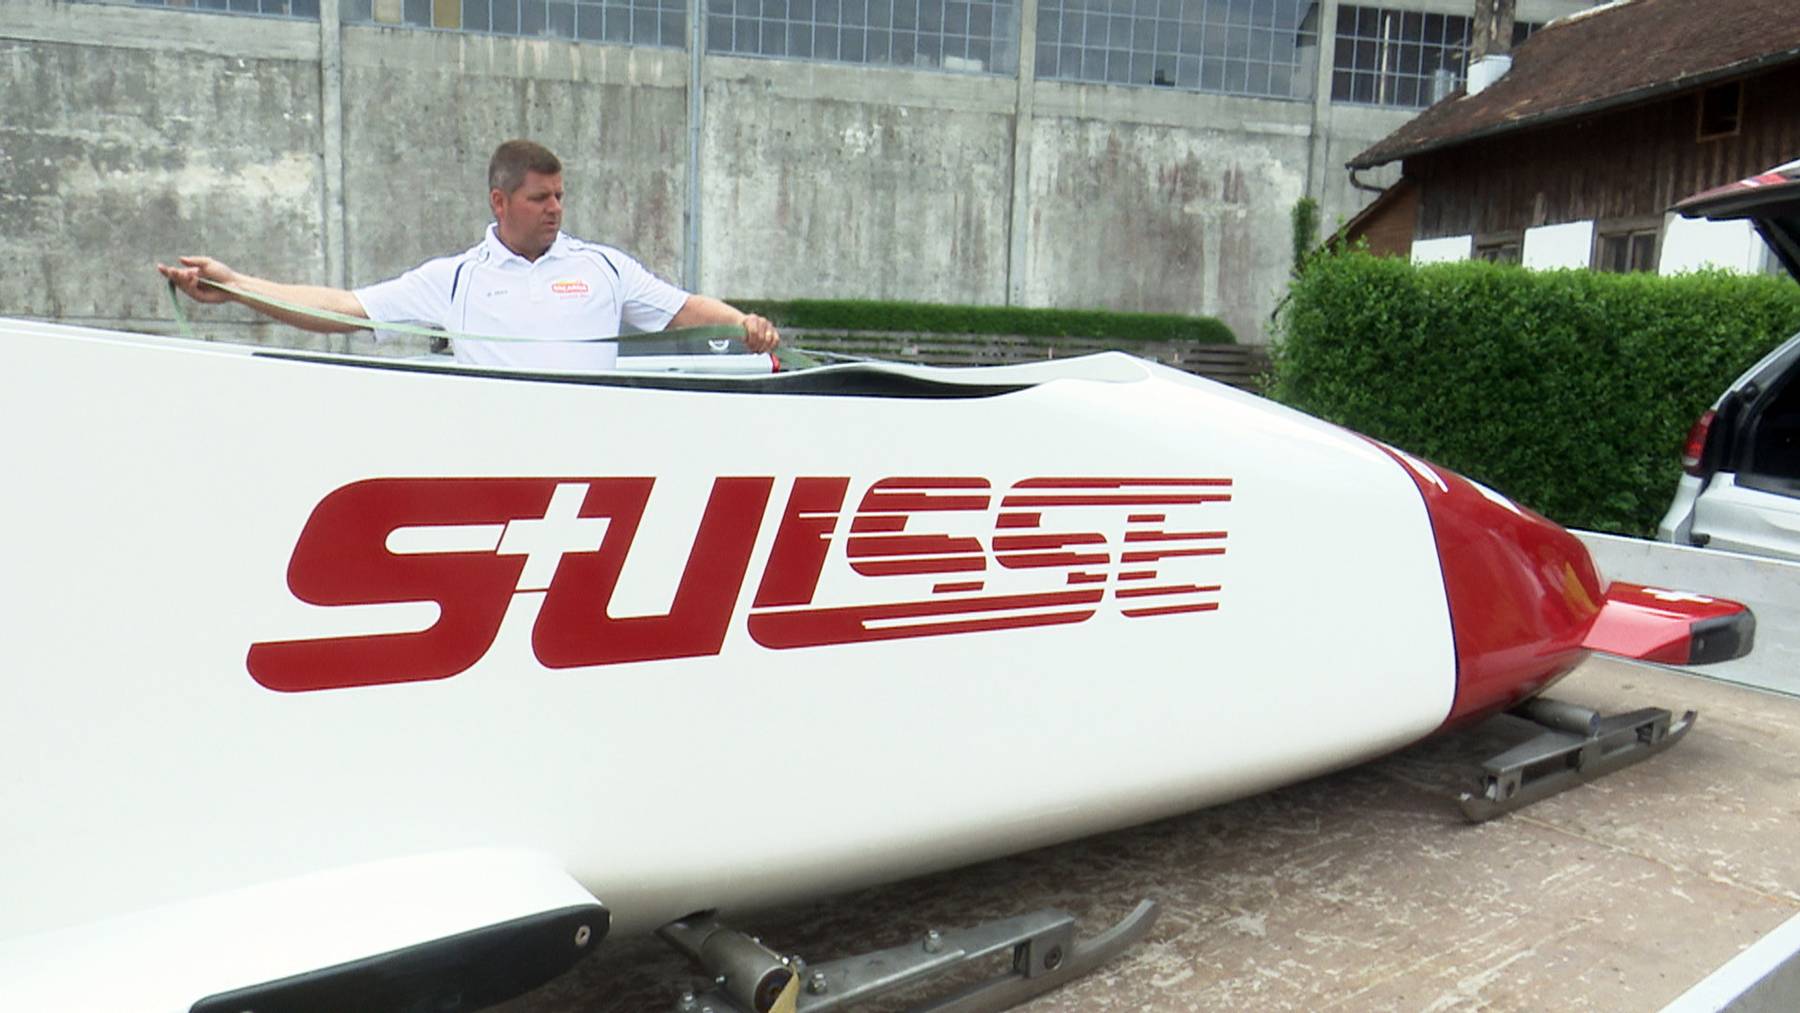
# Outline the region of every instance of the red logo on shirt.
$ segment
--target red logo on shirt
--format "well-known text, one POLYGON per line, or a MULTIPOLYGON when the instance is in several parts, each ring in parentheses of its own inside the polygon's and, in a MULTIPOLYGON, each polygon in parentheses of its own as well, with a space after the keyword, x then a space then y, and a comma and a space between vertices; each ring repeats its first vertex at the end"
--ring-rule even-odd
POLYGON ((590 289, 585 281, 578 279, 566 279, 553 282, 550 287, 552 292, 560 297, 569 298, 583 297, 589 294, 590 289))

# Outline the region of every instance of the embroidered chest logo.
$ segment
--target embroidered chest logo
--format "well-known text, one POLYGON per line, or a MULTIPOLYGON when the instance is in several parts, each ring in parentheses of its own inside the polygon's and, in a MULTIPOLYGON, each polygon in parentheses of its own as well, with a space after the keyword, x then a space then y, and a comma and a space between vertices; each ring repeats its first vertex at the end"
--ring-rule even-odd
POLYGON ((590 292, 590 288, 586 282, 578 279, 561 279, 551 283, 550 289, 553 294, 562 299, 574 299, 585 298, 590 292))

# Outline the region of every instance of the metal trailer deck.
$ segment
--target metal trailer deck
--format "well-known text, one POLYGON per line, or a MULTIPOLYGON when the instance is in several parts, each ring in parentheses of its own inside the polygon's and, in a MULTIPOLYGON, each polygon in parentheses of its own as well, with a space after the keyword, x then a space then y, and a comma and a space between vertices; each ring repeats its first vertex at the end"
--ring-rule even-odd
MULTIPOLYGON (((1701 712, 1694 731, 1668 753, 1485 824, 1465 824, 1455 802, 1481 760, 1521 739, 1510 717, 1437 738, 1378 761, 1274 792, 1164 821, 796 908, 738 917, 733 922, 781 950, 819 961, 905 942, 924 933, 1056 906, 1078 915, 1083 936, 1102 930, 1145 896, 1161 901, 1163 913, 1145 941, 1105 968, 1019 1008, 1032 1011, 1373 1010, 1655 1010, 1671 1003, 1773 930, 1800 925, 1800 699, 1662 669, 1595 657, 1550 695, 1611 713, 1649 705, 1701 712)), ((681 982, 698 982, 679 956, 649 937, 611 940, 572 973, 503 1008, 507 1013, 672 1010, 681 982)), ((1739 1008, 1800 1009, 1800 989, 1789 987, 1776 998, 1747 996, 1739 1008)), ((1231 734, 1196 717, 1194 734, 1231 734)), ((1797 983, 1792 962, 1780 977, 1797 983)))

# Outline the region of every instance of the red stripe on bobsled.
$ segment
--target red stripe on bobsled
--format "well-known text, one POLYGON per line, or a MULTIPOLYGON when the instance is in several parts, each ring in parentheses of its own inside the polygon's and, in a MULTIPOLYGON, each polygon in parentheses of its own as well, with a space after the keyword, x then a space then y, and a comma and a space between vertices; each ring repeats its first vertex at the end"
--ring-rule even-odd
POLYGON ((764 647, 783 649, 1026 628, 1082 622, 1092 616, 1105 591, 1100 588, 1034 594, 989 596, 985 598, 800 609, 791 611, 752 613, 747 624, 752 637, 764 647))
POLYGON ((1165 486, 1186 487, 1229 487, 1234 480, 1226 478, 1077 477, 1041 477, 1022 480, 1014 488, 1042 489, 1046 488, 1067 489, 1117 489, 1165 486))
POLYGON ((1221 547, 1135 551, 1121 553, 1121 563, 1135 563, 1156 562, 1168 558, 1198 556, 1223 555, 1226 550, 1221 547))
POLYGON ((1115 597, 1122 598, 1142 597, 1186 593, 1215 592, 1221 590, 1221 585, 1190 585, 1173 585, 1158 587, 1119 589, 1115 593, 1115 597))
POLYGON ((1128 618, 1138 618, 1215 611, 1219 609, 1219 602, 1204 602, 1191 604, 1122 610, 1122 614, 1128 618))
POLYGON ((1228 494, 1199 493, 1189 494, 1152 494, 1128 495, 1098 493, 1090 495, 1065 494, 1061 495, 1038 495, 1008 494, 1001 505, 1007 508, 1089 506, 1127 506, 1188 505, 1229 501, 1232 497, 1228 494))

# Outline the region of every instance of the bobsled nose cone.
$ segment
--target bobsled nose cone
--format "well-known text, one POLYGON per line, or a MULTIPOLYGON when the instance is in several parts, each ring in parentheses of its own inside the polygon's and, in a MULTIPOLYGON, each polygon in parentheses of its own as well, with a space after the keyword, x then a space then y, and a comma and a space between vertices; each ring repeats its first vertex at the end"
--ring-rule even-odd
POLYGON ((1463 724, 1532 697, 1580 663, 1588 652, 1582 645, 1604 602, 1603 582, 1584 545, 1565 529, 1487 488, 1450 471, 1384 446, 1412 476, 1424 499, 1438 552, 1457 661, 1456 693, 1446 724, 1463 724))

